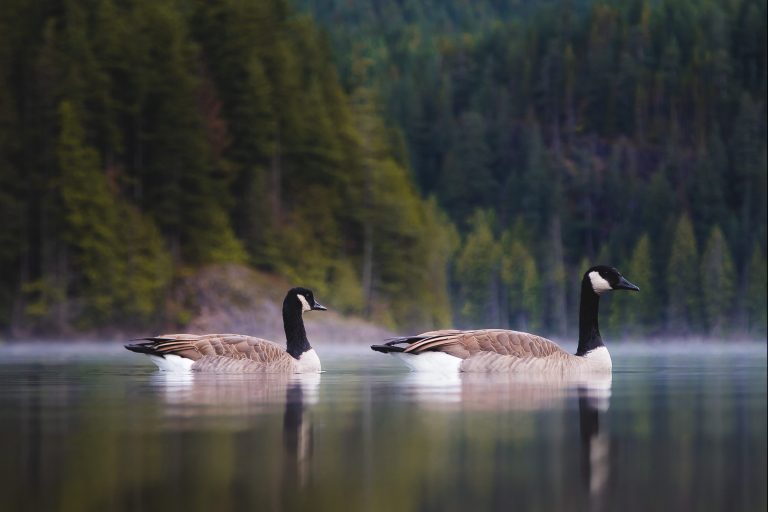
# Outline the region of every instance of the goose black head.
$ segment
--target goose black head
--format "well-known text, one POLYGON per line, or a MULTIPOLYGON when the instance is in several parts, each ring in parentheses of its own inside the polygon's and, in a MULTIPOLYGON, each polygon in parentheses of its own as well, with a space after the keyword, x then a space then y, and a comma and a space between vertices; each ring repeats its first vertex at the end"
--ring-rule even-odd
POLYGON ((285 298, 283 308, 289 307, 292 308, 298 306, 302 312, 313 310, 325 311, 327 308, 316 301, 312 290, 300 287, 290 289, 285 298))
POLYGON ((640 291, 638 287, 627 280, 616 268, 603 265, 599 265, 591 268, 584 274, 584 281, 589 283, 592 289, 597 295, 614 290, 623 290, 640 291))

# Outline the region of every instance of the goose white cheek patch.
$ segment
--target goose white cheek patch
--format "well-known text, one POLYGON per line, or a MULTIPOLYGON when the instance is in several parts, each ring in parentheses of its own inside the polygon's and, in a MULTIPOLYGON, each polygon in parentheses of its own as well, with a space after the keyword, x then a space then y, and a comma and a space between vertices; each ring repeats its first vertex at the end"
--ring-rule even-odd
POLYGON ((302 305, 302 310, 305 311, 309 311, 312 309, 311 308, 307 300, 303 295, 299 294, 298 293, 297 297, 299 301, 302 305))
POLYGON ((612 290, 610 283, 605 279, 598 273, 598 272, 594 271, 589 273, 589 277, 592 285, 593 290, 598 294, 601 294, 608 291, 612 290))

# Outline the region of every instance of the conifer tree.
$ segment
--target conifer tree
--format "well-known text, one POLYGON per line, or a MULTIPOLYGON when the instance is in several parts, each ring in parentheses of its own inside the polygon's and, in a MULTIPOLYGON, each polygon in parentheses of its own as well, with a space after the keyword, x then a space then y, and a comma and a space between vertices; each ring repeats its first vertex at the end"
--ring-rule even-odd
POLYGON ((640 288, 641 292, 638 296, 629 297, 621 296, 627 299, 633 299, 631 306, 626 308, 628 325, 632 326, 635 331, 640 334, 648 334, 656 324, 655 319, 660 311, 659 304, 659 282, 653 278, 652 260, 650 246, 650 239, 647 234, 643 234, 638 241, 633 251, 627 272, 633 282, 640 288))
POLYGON ((506 231, 502 237, 501 244, 502 249, 501 266, 501 280, 506 289, 507 303, 507 310, 505 314, 509 317, 510 323, 516 330, 529 331, 534 331, 540 327, 541 302, 540 278, 534 257, 524 243, 513 235, 512 231, 506 231))
POLYGON ((154 223, 122 198, 114 198, 119 216, 117 253, 120 259, 123 272, 116 277, 117 281, 116 286, 112 291, 115 297, 115 309, 112 315, 112 321, 127 321, 148 323, 162 318, 162 300, 173 275, 172 262, 160 232, 154 223))
POLYGON ((435 198, 429 198, 423 206, 422 234, 419 238, 419 243, 415 249, 416 254, 423 256, 426 271, 421 273, 418 296, 416 300, 421 302, 422 306, 414 305, 415 309, 423 309, 426 313, 425 318, 417 319, 421 325, 425 325, 430 328, 443 328, 451 326, 452 322, 449 279, 450 271, 450 266, 460 242, 458 233, 445 212, 440 209, 435 198))
POLYGON ((120 220, 105 179, 101 172, 98 153, 85 143, 83 127, 76 111, 71 103, 64 101, 59 108, 61 128, 57 152, 60 171, 60 191, 64 217, 63 239, 71 247, 74 273, 71 279, 71 285, 76 295, 82 297, 84 305, 83 309, 74 313, 81 327, 87 327, 104 322, 110 318, 115 302, 114 292, 117 288, 119 276, 124 272, 124 262, 119 259, 117 225, 120 220))
POLYGON ((440 181, 440 188, 443 204, 449 207, 454 219, 460 222, 466 222, 473 209, 474 205, 494 202, 493 192, 495 183, 491 174, 489 149, 486 142, 485 126, 482 116, 475 112, 468 112, 459 121, 458 131, 460 134, 446 155, 446 161, 440 181))
POLYGON ((642 335, 650 333, 654 326, 658 309, 658 285, 652 280, 652 271, 649 236, 645 233, 636 243, 629 261, 624 268, 620 268, 634 284, 639 286, 641 294, 616 294, 611 297, 610 310, 608 325, 615 332, 622 335, 642 335))
POLYGON ((498 324, 500 320, 498 312, 498 292, 497 288, 499 269, 500 249, 493 233, 493 218, 491 213, 478 209, 471 218, 470 223, 471 228, 458 255, 456 266, 456 279, 460 287, 461 311, 463 318, 472 325, 484 323, 498 324))
POLYGON ((731 321, 734 308, 736 280, 734 265, 727 242, 719 226, 713 226, 701 261, 701 281, 703 305, 703 311, 705 315, 705 321, 711 333, 721 334, 731 321))
POLYGON ((700 302, 699 298, 700 288, 699 259, 697 246, 690 219, 687 214, 683 214, 678 220, 675 230, 666 275, 666 281, 668 293, 668 326, 674 331, 680 333, 688 333, 699 328, 700 319, 700 302))
POLYGON ((137 22, 140 28, 140 43, 155 49, 146 53, 146 61, 142 62, 144 78, 148 83, 148 93, 143 100, 137 121, 145 127, 139 135, 144 142, 141 166, 137 169, 144 192, 141 205, 153 214, 153 218, 168 239, 175 258, 193 263, 202 263, 245 260, 245 254, 241 244, 234 235, 228 215, 229 204, 225 192, 229 179, 208 142, 202 114, 198 107, 201 81, 197 47, 191 40, 181 12, 168 3, 140 4, 137 22))
POLYGON ((746 294, 747 302, 748 324, 749 332, 754 335, 761 336, 765 336, 768 331, 768 263, 765 255, 758 244, 755 244, 749 263, 747 270, 747 280, 748 284, 746 294))

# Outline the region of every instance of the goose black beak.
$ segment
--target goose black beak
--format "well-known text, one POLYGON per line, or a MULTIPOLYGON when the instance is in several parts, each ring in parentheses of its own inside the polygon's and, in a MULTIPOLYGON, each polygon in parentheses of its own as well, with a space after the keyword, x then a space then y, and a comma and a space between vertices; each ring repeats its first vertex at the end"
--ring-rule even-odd
POLYGON ((619 283, 612 288, 617 289, 621 289, 635 291, 640 291, 639 287, 633 284, 627 280, 622 276, 620 279, 619 283))
POLYGON ((327 309, 326 307, 315 301, 311 308, 313 310, 326 311, 327 309))

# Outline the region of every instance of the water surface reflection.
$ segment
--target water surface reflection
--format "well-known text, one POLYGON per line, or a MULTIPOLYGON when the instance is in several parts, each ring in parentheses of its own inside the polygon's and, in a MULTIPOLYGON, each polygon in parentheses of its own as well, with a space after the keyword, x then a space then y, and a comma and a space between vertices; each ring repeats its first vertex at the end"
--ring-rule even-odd
POLYGON ((534 411, 566 408, 566 401, 572 400, 578 404, 578 419, 580 443, 581 474, 584 485, 589 510, 599 512, 603 510, 610 476, 610 432, 600 424, 610 407, 612 374, 569 376, 558 375, 534 376, 499 374, 442 374, 410 373, 398 384, 408 396, 427 409, 475 411, 534 411))
POLYGON ((272 410, 276 407, 283 407, 282 436, 283 455, 281 472, 283 480, 280 487, 287 493, 294 492, 296 487, 302 488, 308 483, 313 447, 313 431, 310 406, 317 403, 321 374, 283 375, 198 374, 194 373, 182 374, 159 372, 151 376, 152 385, 161 392, 166 404, 164 413, 169 421, 166 427, 170 429, 199 428, 203 419, 209 419, 215 428, 230 430, 248 430, 252 424, 251 416, 272 410))
POLYGON ((327 373, 312 376, 163 374, 123 353, 80 356, 80 352, 10 354, 0 348, 0 510, 334 510, 412 511, 491 510, 622 510, 764 510, 766 506, 766 356, 764 346, 734 350, 640 350, 616 355, 614 378, 582 380, 530 380, 507 375, 457 375, 438 377, 407 373, 393 360, 348 351, 322 353, 327 373))

